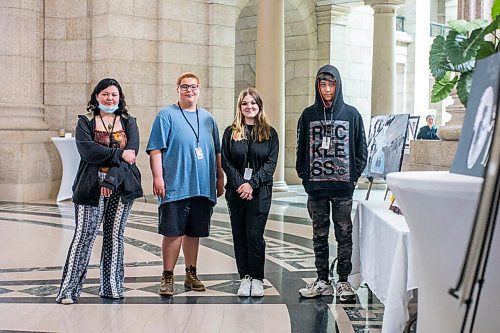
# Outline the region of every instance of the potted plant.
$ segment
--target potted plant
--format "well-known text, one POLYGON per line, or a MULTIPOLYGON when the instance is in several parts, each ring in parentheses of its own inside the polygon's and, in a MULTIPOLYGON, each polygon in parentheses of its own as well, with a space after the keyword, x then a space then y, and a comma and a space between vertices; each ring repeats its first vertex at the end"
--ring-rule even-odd
POLYGON ((477 20, 470 22, 463 20, 456 20, 448 22, 451 28, 446 37, 441 35, 436 36, 431 47, 429 59, 430 70, 435 80, 431 94, 431 102, 438 102, 446 98, 455 87, 460 101, 463 105, 467 105, 472 79, 472 75, 475 68, 476 61, 487 57, 499 51, 499 37, 498 32, 500 21, 500 1, 496 0, 492 9, 492 22, 488 24, 487 20, 477 20))

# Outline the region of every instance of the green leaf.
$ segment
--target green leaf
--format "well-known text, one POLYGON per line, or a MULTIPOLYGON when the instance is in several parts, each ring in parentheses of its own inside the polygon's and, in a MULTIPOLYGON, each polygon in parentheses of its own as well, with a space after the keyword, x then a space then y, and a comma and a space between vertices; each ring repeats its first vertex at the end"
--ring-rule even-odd
POLYGON ((493 42, 489 41, 484 41, 484 42, 480 44, 480 47, 476 55, 476 61, 487 57, 495 53, 496 52, 495 45, 493 42))
POLYGON ((460 74, 460 79, 458 80, 457 87, 457 92, 460 102, 465 106, 467 106, 467 103, 472 83, 472 72, 468 72, 470 73, 465 73, 461 75, 460 74))
POLYGON ((464 35, 468 32, 467 27, 466 28, 468 22, 464 20, 450 20, 448 23, 449 26, 454 30, 459 33, 464 35))
POLYGON ((454 65, 450 65, 451 71, 462 73, 470 72, 474 70, 475 66, 475 60, 469 60, 469 61, 459 64, 455 66, 454 65))
POLYGON ((431 94, 431 102, 434 103, 440 102, 450 95, 450 93, 455 86, 458 80, 458 77, 454 77, 451 81, 450 78, 450 74, 449 72, 439 80, 434 83, 431 94))
POLYGON ((443 36, 436 36, 431 47, 429 58, 429 67, 432 74, 435 79, 439 80, 445 75, 446 71, 450 69, 445 50, 445 40, 443 36))
MULTIPOLYGON (((486 35, 492 33, 498 29, 500 28, 500 15, 497 15, 495 19, 487 26, 484 29, 483 34, 486 35)), ((500 4, 500 0, 496 0, 499 1, 500 4)), ((484 39, 484 36, 483 37, 484 39)))
POLYGON ((471 42, 466 36, 461 34, 454 30, 451 30, 448 34, 445 41, 445 48, 446 54, 448 58, 452 65, 456 66, 467 62, 474 59, 475 54, 479 48, 479 45, 474 45, 473 41, 481 31, 474 32, 474 38, 471 42))
POLYGON ((452 20, 448 22, 448 23, 452 29, 463 35, 467 35, 470 32, 479 28, 483 28, 488 25, 488 24, 487 20, 482 19, 478 19, 470 22, 463 20, 452 20))
POLYGON ((467 27, 469 32, 477 29, 486 27, 489 23, 487 19, 477 19, 473 21, 472 21, 467 24, 467 27))
POLYGON ((473 31, 468 39, 464 41, 463 46, 465 47, 462 54, 464 59, 474 59, 479 49, 482 42, 484 42, 484 38, 482 34, 484 29, 480 28, 473 31))
POLYGON ((494 5, 493 3, 491 14, 492 20, 493 20, 499 16, 500 16, 500 0, 495 0, 494 5))

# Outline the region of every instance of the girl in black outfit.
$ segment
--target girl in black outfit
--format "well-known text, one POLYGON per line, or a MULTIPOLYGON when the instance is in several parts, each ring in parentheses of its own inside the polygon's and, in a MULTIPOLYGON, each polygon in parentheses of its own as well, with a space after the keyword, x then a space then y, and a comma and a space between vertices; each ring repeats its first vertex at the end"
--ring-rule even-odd
POLYGON ((238 291, 238 296, 244 296, 263 297, 264 293, 262 281, 264 277, 265 250, 264 231, 271 204, 273 179, 278 156, 279 143, 276 130, 269 125, 264 112, 262 99, 254 89, 250 88, 241 92, 238 99, 236 114, 233 124, 225 130, 222 143, 222 166, 227 176, 226 197, 231 222, 237 268, 241 279, 241 284, 238 291))

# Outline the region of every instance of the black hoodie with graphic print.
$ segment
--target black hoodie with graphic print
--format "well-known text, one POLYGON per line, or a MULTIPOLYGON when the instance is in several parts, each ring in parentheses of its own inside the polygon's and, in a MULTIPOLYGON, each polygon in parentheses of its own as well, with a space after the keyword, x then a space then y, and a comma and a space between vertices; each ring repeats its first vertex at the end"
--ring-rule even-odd
POLYGON ((354 190, 355 184, 365 168, 367 159, 367 147, 365 133, 362 118, 356 108, 343 102, 342 83, 338 69, 331 65, 325 65, 318 70, 315 82, 315 103, 304 109, 298 122, 297 131, 296 170, 307 193, 314 197, 324 197, 328 196, 341 197, 351 197, 354 190), (332 107, 326 108, 319 90, 319 74, 330 74, 336 81, 336 87, 332 107), (330 144, 328 149, 322 149, 323 136, 329 136, 330 144))

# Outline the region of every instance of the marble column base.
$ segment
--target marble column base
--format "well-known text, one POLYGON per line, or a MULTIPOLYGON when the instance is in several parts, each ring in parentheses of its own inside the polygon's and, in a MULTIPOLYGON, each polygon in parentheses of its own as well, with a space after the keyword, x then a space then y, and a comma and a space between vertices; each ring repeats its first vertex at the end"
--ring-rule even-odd
POLYGON ((284 181, 274 181, 273 186, 273 192, 288 192, 289 188, 286 182, 284 181))
POLYGON ((437 133, 438 137, 442 140, 449 141, 458 141, 461 133, 462 127, 462 125, 445 125, 447 126, 442 126, 438 128, 437 133))

